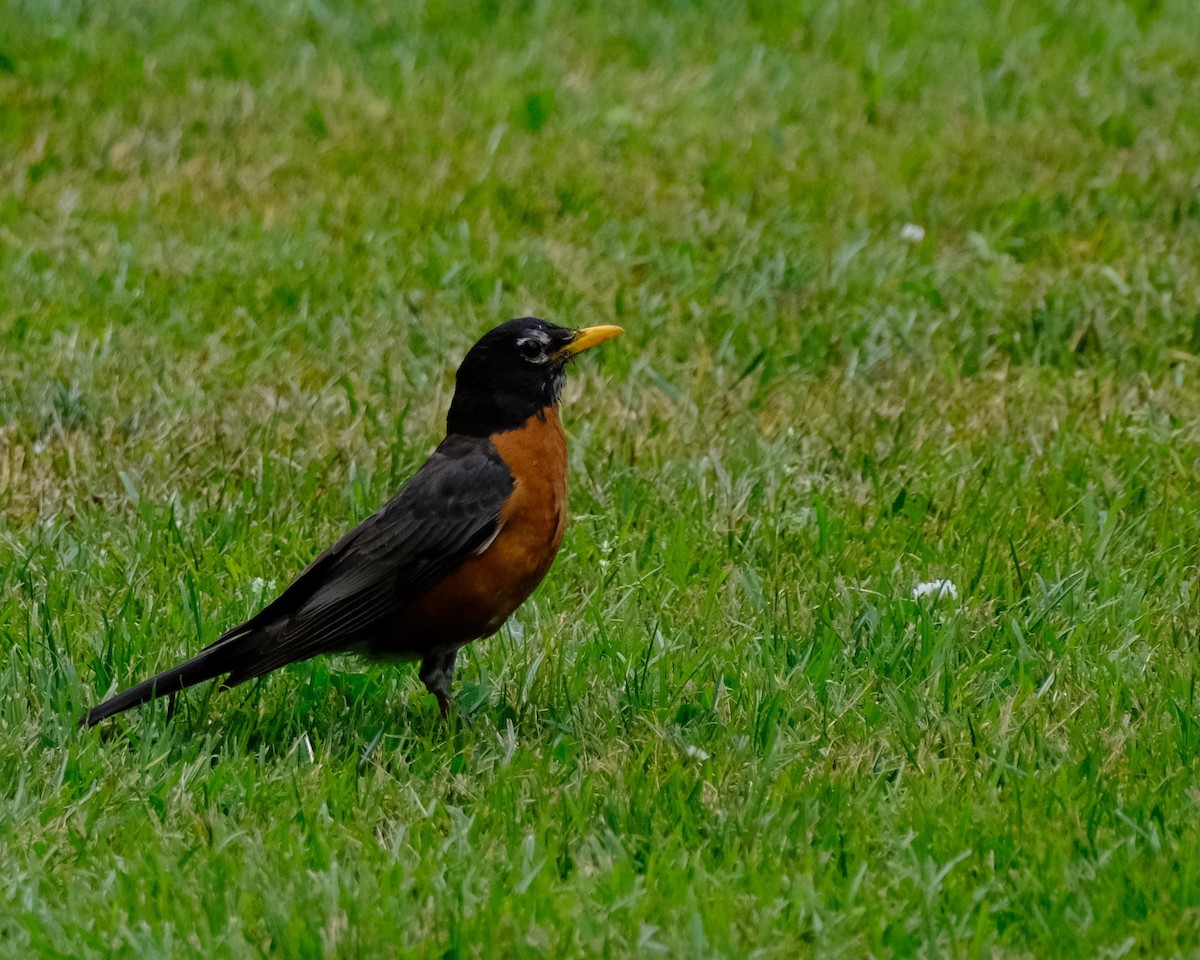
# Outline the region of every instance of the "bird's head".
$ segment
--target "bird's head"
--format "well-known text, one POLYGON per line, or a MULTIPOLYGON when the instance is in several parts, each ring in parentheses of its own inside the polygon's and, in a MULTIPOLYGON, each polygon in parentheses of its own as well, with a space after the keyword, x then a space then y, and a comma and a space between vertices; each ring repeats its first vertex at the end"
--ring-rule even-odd
POLYGON ((570 330, 533 316, 508 321, 490 330, 469 350, 457 372, 455 393, 447 419, 447 433, 485 436, 517 427, 544 408, 557 404, 565 379, 566 365, 578 354, 622 333, 622 328, 609 325, 570 330))

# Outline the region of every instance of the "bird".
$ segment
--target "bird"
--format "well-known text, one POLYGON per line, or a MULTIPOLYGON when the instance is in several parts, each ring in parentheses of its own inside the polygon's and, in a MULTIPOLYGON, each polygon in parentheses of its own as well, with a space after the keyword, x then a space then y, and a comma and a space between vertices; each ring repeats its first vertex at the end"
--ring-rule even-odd
POLYGON ((462 646, 495 633, 543 580, 558 552, 567 522, 567 450, 559 409, 568 363, 580 354, 624 332, 611 324, 570 330, 536 317, 521 317, 494 326, 471 347, 458 368, 443 439, 429 458, 388 502, 321 553, 279 595, 248 620, 233 627, 194 656, 109 698, 80 717, 80 726, 90 726, 154 699, 222 676, 221 690, 320 654, 354 652, 376 659, 420 660, 419 677, 447 717, 457 656, 462 646))

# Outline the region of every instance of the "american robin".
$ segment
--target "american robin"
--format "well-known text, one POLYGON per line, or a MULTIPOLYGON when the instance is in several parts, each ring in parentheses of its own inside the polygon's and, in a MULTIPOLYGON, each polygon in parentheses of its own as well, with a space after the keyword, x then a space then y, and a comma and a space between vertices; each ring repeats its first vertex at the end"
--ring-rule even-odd
POLYGON ((148 701, 224 675, 222 688, 231 687, 287 664, 325 653, 354 651, 375 657, 421 660, 419 676, 447 715, 457 651, 467 643, 493 634, 532 592, 550 568, 563 537, 567 517, 566 446, 558 408, 567 363, 578 354, 623 332, 618 326, 597 326, 575 331, 532 317, 511 320, 490 330, 469 351, 458 370, 444 441, 394 498, 317 557, 288 588, 252 618, 231 629, 192 658, 126 690, 92 709, 80 722, 89 725, 148 701))

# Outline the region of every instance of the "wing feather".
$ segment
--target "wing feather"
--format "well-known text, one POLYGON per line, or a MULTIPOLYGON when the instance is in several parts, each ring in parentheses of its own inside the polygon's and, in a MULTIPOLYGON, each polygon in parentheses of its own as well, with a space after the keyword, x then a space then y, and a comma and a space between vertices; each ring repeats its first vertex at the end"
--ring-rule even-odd
POLYGON ((211 646, 244 644, 246 656, 240 658, 225 683, 232 685, 319 653, 341 650, 369 636, 387 617, 468 558, 495 535, 501 521, 501 512, 513 486, 512 475, 488 439, 450 436, 393 499, 318 557, 282 594, 252 619, 228 632, 211 646))

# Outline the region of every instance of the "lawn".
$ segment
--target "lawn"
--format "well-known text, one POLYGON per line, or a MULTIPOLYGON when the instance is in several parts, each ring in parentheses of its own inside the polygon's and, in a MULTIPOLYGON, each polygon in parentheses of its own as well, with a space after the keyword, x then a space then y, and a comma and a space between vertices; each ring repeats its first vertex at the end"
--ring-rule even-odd
POLYGON ((0 957, 98 957, 1193 957, 1200 954, 1200 724, 1196 691, 1200 601, 1200 19, 1193 2, 717 2, 133 3, 15 0, 0 12, 0 957), (573 326, 617 322, 628 332, 575 365, 565 399, 574 518, 551 576, 501 632, 469 649, 448 725, 409 667, 319 659, 223 694, 207 686, 85 732, 74 725, 83 708, 186 655, 256 609, 334 538, 389 497, 438 442, 458 360, 484 329, 525 313, 573 326), (913 599, 917 584, 945 578, 959 595, 913 599))

